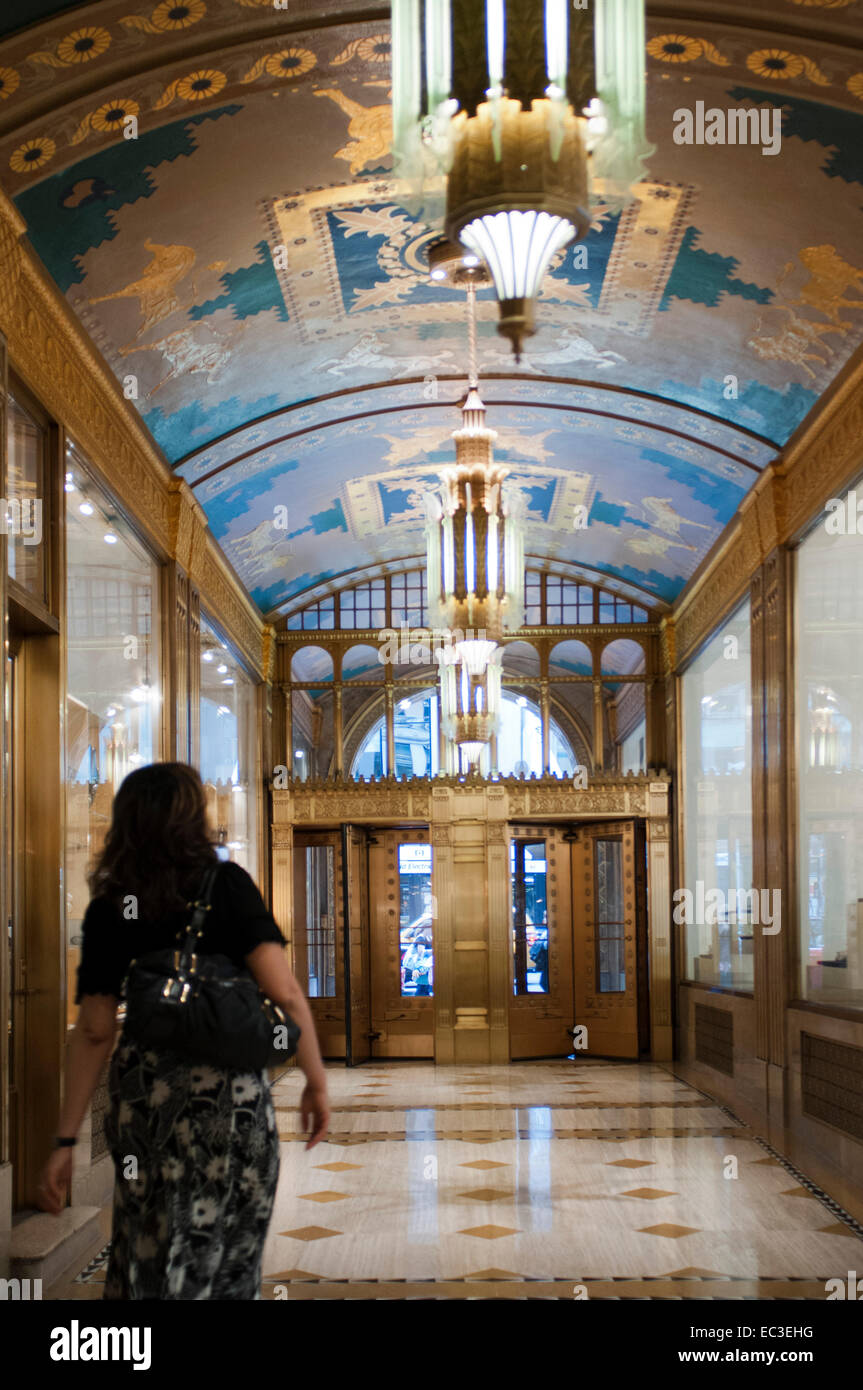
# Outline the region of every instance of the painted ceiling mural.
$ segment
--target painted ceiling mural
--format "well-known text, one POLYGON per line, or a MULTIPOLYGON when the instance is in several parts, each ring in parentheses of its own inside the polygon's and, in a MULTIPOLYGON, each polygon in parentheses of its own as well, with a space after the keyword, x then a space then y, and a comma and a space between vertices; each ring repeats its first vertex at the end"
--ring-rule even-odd
MULTIPOLYGON (((291 3, 291 22, 258 0, 101 1, 21 30, 0 42, 0 179, 27 222, 31 243, 127 390, 168 461, 193 486, 228 557, 264 613, 282 613, 324 585, 423 555, 422 491, 451 457, 466 359, 465 299, 429 283, 423 251, 435 233, 409 216, 390 171, 389 44, 387 20, 351 22, 352 6, 291 3)), ((528 554, 613 580, 635 599, 662 608, 672 602, 735 512, 758 473, 783 446, 863 338, 863 51, 863 2, 819 4, 776 0, 757 9, 764 31, 685 18, 648 23, 648 135, 657 148, 638 199, 619 217, 599 214, 580 254, 570 248, 552 265, 538 309, 539 328, 518 368, 495 330, 497 308, 489 294, 480 296, 480 368, 497 452, 528 497, 528 554), (781 107, 781 147, 675 144, 676 110, 781 107)))

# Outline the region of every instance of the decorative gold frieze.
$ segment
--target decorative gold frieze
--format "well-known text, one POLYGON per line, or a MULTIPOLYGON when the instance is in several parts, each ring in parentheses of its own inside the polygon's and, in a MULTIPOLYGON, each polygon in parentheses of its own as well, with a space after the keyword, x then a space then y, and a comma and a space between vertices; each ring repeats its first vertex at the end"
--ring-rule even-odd
POLYGON ((474 798, 456 806, 461 824, 466 814, 485 822, 484 839, 488 845, 504 845, 506 840, 505 820, 524 817, 554 816, 575 819, 621 816, 667 817, 669 775, 664 772, 647 776, 605 777, 595 780, 584 790, 552 777, 524 782, 519 779, 502 779, 493 785, 474 778, 462 783, 458 778, 441 779, 442 785, 430 788, 424 780, 406 781, 383 779, 368 783, 343 778, 297 783, 273 791, 275 821, 279 824, 300 821, 327 824, 348 820, 401 819, 432 824, 432 844, 451 845, 451 826, 437 819, 449 796, 474 798))

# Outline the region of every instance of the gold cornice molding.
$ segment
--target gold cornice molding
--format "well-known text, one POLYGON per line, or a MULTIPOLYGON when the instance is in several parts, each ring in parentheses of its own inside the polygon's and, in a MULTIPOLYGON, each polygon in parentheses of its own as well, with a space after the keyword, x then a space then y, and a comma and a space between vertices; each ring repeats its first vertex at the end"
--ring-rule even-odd
POLYGON ((599 776, 582 789, 554 777, 523 779, 507 778, 491 783, 480 778, 380 779, 368 783, 347 778, 292 782, 285 789, 272 788, 274 827, 281 833, 283 826, 341 822, 346 819, 423 821, 432 825, 434 843, 449 843, 448 822, 462 818, 500 823, 511 818, 560 817, 567 821, 606 816, 640 816, 665 820, 668 814, 669 773, 652 771, 642 776, 599 776))
POLYGON ((274 676, 277 650, 276 635, 276 629, 270 624, 265 624, 262 633, 262 651, 261 662, 263 679, 268 683, 272 683, 274 676))
POLYGON ((676 663, 677 637, 674 616, 670 616, 662 619, 660 627, 660 645, 662 674, 667 677, 675 671, 676 663))
POLYGON ((828 500, 841 494, 863 468, 863 346, 856 351, 778 457, 764 471, 743 501, 712 556, 679 596, 672 611, 677 633, 677 669, 681 666, 743 596, 754 574, 778 546, 793 544, 824 509, 828 500))
POLYGON ((803 422, 786 446, 776 470, 781 479, 785 506, 783 541, 793 540, 829 499, 842 491, 863 467, 863 345, 853 355, 813 413, 803 422))
POLYGON ((186 483, 174 475, 131 405, 124 398, 113 373, 22 238, 26 227, 11 200, 0 190, 0 331, 6 335, 10 363, 50 414, 74 438, 161 560, 172 559, 182 566, 200 592, 202 603, 215 615, 258 679, 263 672, 263 619, 207 529, 206 515, 186 483))

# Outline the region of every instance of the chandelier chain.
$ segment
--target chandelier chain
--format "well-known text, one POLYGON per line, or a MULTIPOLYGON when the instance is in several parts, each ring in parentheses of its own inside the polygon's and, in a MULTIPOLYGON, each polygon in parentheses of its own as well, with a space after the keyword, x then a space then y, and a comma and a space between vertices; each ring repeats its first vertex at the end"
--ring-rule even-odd
POLYGON ((467 288, 468 310, 468 356, 469 388, 476 388, 478 384, 477 343, 476 308, 476 287, 473 282, 469 282, 467 288))

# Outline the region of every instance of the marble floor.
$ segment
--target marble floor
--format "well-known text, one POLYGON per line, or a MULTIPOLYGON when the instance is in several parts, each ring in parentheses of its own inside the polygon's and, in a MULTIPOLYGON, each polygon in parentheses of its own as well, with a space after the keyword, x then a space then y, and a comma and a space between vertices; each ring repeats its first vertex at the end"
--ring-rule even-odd
MULTIPOLYGON (((302 1075, 289 1069, 273 1084, 283 1151, 280 1181, 264 1259, 263 1297, 285 1299, 357 1298, 824 1299, 826 1281, 863 1267, 863 1230, 802 1175, 785 1164, 729 1113, 660 1066, 582 1060, 436 1069, 431 1063, 374 1062, 353 1070, 328 1067, 332 1113, 329 1139, 307 1154, 296 1111, 302 1075)), ((54 1297, 98 1297, 104 1273, 104 1251, 61 1288, 49 1291, 54 1297)))

